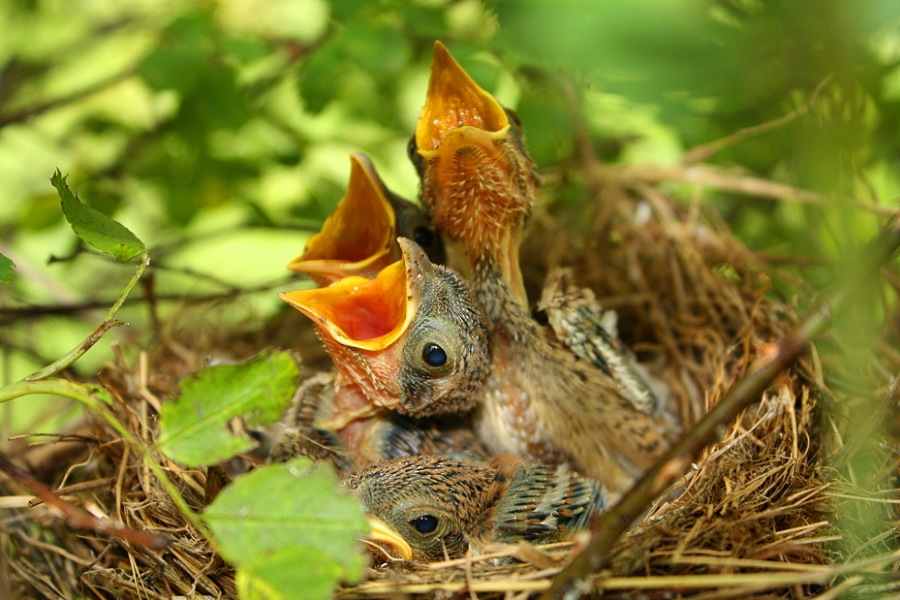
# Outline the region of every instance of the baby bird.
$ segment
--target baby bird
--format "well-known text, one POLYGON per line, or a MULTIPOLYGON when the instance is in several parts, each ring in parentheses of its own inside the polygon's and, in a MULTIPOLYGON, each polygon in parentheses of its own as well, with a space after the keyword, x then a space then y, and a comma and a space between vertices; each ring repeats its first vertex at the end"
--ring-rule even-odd
POLYGON ((439 264, 445 261, 444 249, 440 238, 428 221, 420 207, 396 195, 385 186, 370 159, 365 154, 355 153, 350 156, 351 170, 347 191, 332 213, 326 220, 320 232, 310 238, 302 255, 288 263, 292 270, 307 274, 321 287, 351 275, 373 278, 385 267, 402 258, 397 236, 412 239, 425 251, 431 261, 439 264))
POLYGON ((526 150, 519 122, 464 72, 440 42, 436 46, 426 101, 416 128, 415 143, 420 160, 422 202, 453 257, 470 280, 489 321, 492 352, 491 372, 475 420, 479 433, 496 453, 510 453, 556 464, 566 462, 607 486, 611 494, 622 492, 667 448, 672 426, 653 412, 653 401, 635 402, 607 369, 549 337, 531 317, 519 267, 519 246, 534 203, 537 181, 534 164, 526 150))
POLYGON ((484 314, 475 303, 465 282, 451 270, 432 264, 419 246, 409 240, 399 238, 402 259, 382 269, 373 280, 358 276, 346 277, 326 287, 279 294, 282 299, 311 318, 319 336, 335 363, 334 429, 362 417, 387 409, 418 417, 471 410, 484 385, 490 356, 490 343, 484 314))
POLYGON ((599 483, 582 477, 565 466, 555 467, 508 456, 497 456, 487 462, 464 461, 442 456, 422 456, 399 458, 375 465, 349 478, 346 483, 360 498, 369 516, 372 541, 387 545, 401 558, 420 561, 434 561, 463 557, 469 548, 478 551, 488 543, 526 541, 544 543, 562 540, 587 527, 593 513, 601 511, 605 505, 605 494, 599 483))
POLYGON ((409 151, 421 179, 421 199, 436 230, 450 234, 443 240, 453 261, 450 265, 469 278, 479 279, 476 270, 494 269, 511 289, 514 299, 524 307, 528 306, 518 258, 523 231, 531 215, 538 182, 536 166, 525 148, 523 131, 518 116, 502 107, 493 97, 478 86, 452 57, 444 45, 436 42, 428 92, 409 151))

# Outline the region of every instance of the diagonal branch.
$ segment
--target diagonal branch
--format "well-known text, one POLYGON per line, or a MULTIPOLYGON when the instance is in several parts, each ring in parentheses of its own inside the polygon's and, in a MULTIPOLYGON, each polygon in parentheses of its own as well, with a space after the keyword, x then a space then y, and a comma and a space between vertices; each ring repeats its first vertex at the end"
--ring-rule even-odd
POLYGON ((896 213, 888 225, 865 249, 853 263, 853 267, 829 296, 812 309, 796 329, 781 340, 774 352, 762 358, 756 369, 741 381, 689 431, 684 434, 625 495, 618 504, 591 522, 592 537, 583 551, 556 576, 550 589, 541 596, 545 599, 577 597, 588 590, 588 578, 608 563, 613 545, 633 522, 648 509, 653 500, 682 475, 685 469, 705 447, 717 439, 722 427, 734 420, 739 413, 758 399, 779 373, 786 369, 805 353, 811 339, 826 329, 833 313, 855 298, 854 293, 862 284, 875 276, 879 268, 893 257, 900 247, 900 213, 896 213))
POLYGON ((64 96, 43 102, 18 111, 7 114, 0 114, 0 129, 6 126, 24 121, 59 107, 73 103, 109 88, 131 77, 134 73, 135 68, 129 68, 107 78, 93 83, 81 89, 64 96))
POLYGON ((730 135, 696 147, 687 152, 683 160, 684 164, 692 164, 702 162, 724 149, 737 144, 746 139, 772 131, 787 125, 796 119, 807 114, 815 104, 819 97, 832 80, 834 76, 830 75, 822 80, 813 91, 809 99, 803 104, 791 112, 776 119, 757 125, 743 128, 730 135))

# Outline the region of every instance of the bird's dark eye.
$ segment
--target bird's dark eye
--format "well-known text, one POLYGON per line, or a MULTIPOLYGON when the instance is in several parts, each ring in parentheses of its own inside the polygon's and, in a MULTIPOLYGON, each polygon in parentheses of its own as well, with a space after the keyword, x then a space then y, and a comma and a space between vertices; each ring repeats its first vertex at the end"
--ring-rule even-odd
POLYGON ((418 245, 424 249, 429 248, 434 243, 435 235, 433 231, 426 227, 420 226, 415 229, 413 233, 413 239, 418 245))
POLYGON ((422 515, 410 521, 410 525, 418 532, 422 534, 429 534, 434 532, 437 528, 439 523, 438 518, 432 515, 422 515))
POLYGON ((433 343, 429 343, 424 346, 422 353, 422 358, 426 364, 432 367, 440 367, 445 365, 447 361, 447 354, 441 346, 433 343))

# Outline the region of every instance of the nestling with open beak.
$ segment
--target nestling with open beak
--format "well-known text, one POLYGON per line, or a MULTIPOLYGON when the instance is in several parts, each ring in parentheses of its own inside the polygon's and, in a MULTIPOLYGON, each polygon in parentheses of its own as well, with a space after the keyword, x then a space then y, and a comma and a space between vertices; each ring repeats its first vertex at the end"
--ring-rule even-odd
POLYGON ((326 287, 280 294, 282 299, 312 319, 318 334, 336 366, 334 410, 337 425, 387 409, 418 417, 470 410, 480 393, 488 373, 490 343, 484 314, 474 302, 467 284, 451 270, 431 263, 418 245, 400 237, 402 259, 382 269, 374 279, 357 276, 346 277, 326 287))
POLYGON ((433 224, 438 231, 444 226, 451 235, 445 240, 453 267, 469 278, 487 259, 495 263, 521 303, 528 305, 517 258, 524 228, 532 213, 534 195, 538 184, 536 166, 525 148, 523 132, 517 114, 505 109, 489 94, 480 88, 456 62, 441 43, 436 42, 428 93, 409 152, 421 178, 421 199, 433 224), (498 248, 488 247, 483 242, 489 241, 498 248))
POLYGON ((384 268, 400 259, 402 254, 396 238, 404 237, 415 241, 434 263, 444 263, 444 249, 440 238, 428 221, 420 207, 396 195, 386 187, 369 158, 363 154, 355 153, 350 155, 351 171, 346 193, 325 222, 320 232, 310 238, 303 253, 288 265, 292 270, 307 274, 321 287, 351 275, 373 278, 384 268))
POLYGON ((553 463, 566 462, 607 486, 611 494, 623 491, 664 451, 673 432, 671 424, 638 401, 608 372, 549 338, 531 317, 523 285, 518 254, 524 230, 532 211, 537 183, 534 164, 526 150, 519 122, 462 70, 443 45, 437 43, 426 101, 416 129, 415 138, 422 180, 421 199, 436 229, 441 233, 453 260, 462 260, 461 271, 470 277, 478 302, 486 312, 491 333, 492 359, 491 373, 475 417, 478 432, 496 453, 506 452, 553 463))
POLYGON ((546 543, 563 540, 586 528, 593 514, 605 507, 604 491, 598 483, 582 477, 565 466, 554 467, 506 455, 496 457, 486 462, 465 461, 436 456, 420 456, 395 459, 371 467, 349 478, 347 484, 360 498, 369 516, 371 530, 370 539, 404 560, 435 561, 462 557, 470 547, 477 552, 489 543, 525 541, 546 543))

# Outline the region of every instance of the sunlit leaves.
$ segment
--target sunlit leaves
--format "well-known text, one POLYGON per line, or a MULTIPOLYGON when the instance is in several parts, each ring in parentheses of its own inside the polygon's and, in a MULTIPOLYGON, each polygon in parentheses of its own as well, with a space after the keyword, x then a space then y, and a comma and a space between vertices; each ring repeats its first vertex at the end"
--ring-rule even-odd
POLYGON ((253 441, 244 434, 233 435, 227 426, 234 417, 243 417, 250 426, 268 425, 281 417, 296 388, 300 368, 290 353, 267 351, 242 364, 210 366, 196 375, 181 381, 182 394, 179 399, 165 403, 161 411, 159 448, 170 457, 189 466, 201 466, 214 464, 253 447, 253 441))
POLYGON ((299 92, 307 109, 315 113, 321 111, 329 102, 333 101, 338 90, 339 80, 338 74, 345 76, 346 61, 337 44, 326 44, 304 62, 301 69, 299 81, 299 92))
POLYGON ((409 40, 402 36, 396 28, 384 25, 361 22, 354 22, 344 30, 342 46, 350 58, 366 71, 382 74, 397 73, 409 64, 411 53, 409 40))
POLYGON ((299 546, 273 552, 242 564, 236 574, 235 581, 241 600, 291 600, 296 597, 297 590, 302 589, 304 598, 325 600, 332 598, 335 585, 342 580, 347 579, 347 569, 334 560, 324 559, 317 548, 306 546, 299 546))
POLYGON ((111 218, 84 204, 72 193, 66 182, 66 178, 58 171, 51 177, 51 182, 57 190, 60 197, 63 211, 73 230, 83 241, 100 251, 115 257, 119 262, 125 262, 146 252, 143 243, 127 228, 111 218))
POLYGON ((149 50, 138 66, 138 75, 155 92, 177 93, 177 109, 167 117, 164 134, 154 138, 150 144, 142 145, 127 166, 130 171, 159 185, 169 218, 175 224, 186 224, 202 209, 227 202, 241 182, 257 173, 256 164, 231 160, 212 150, 212 136, 216 131, 238 129, 252 117, 247 91, 239 81, 238 65, 260 57, 264 47, 254 41, 230 38, 218 31, 213 12, 198 11, 176 18, 162 34, 160 43, 149 50))

